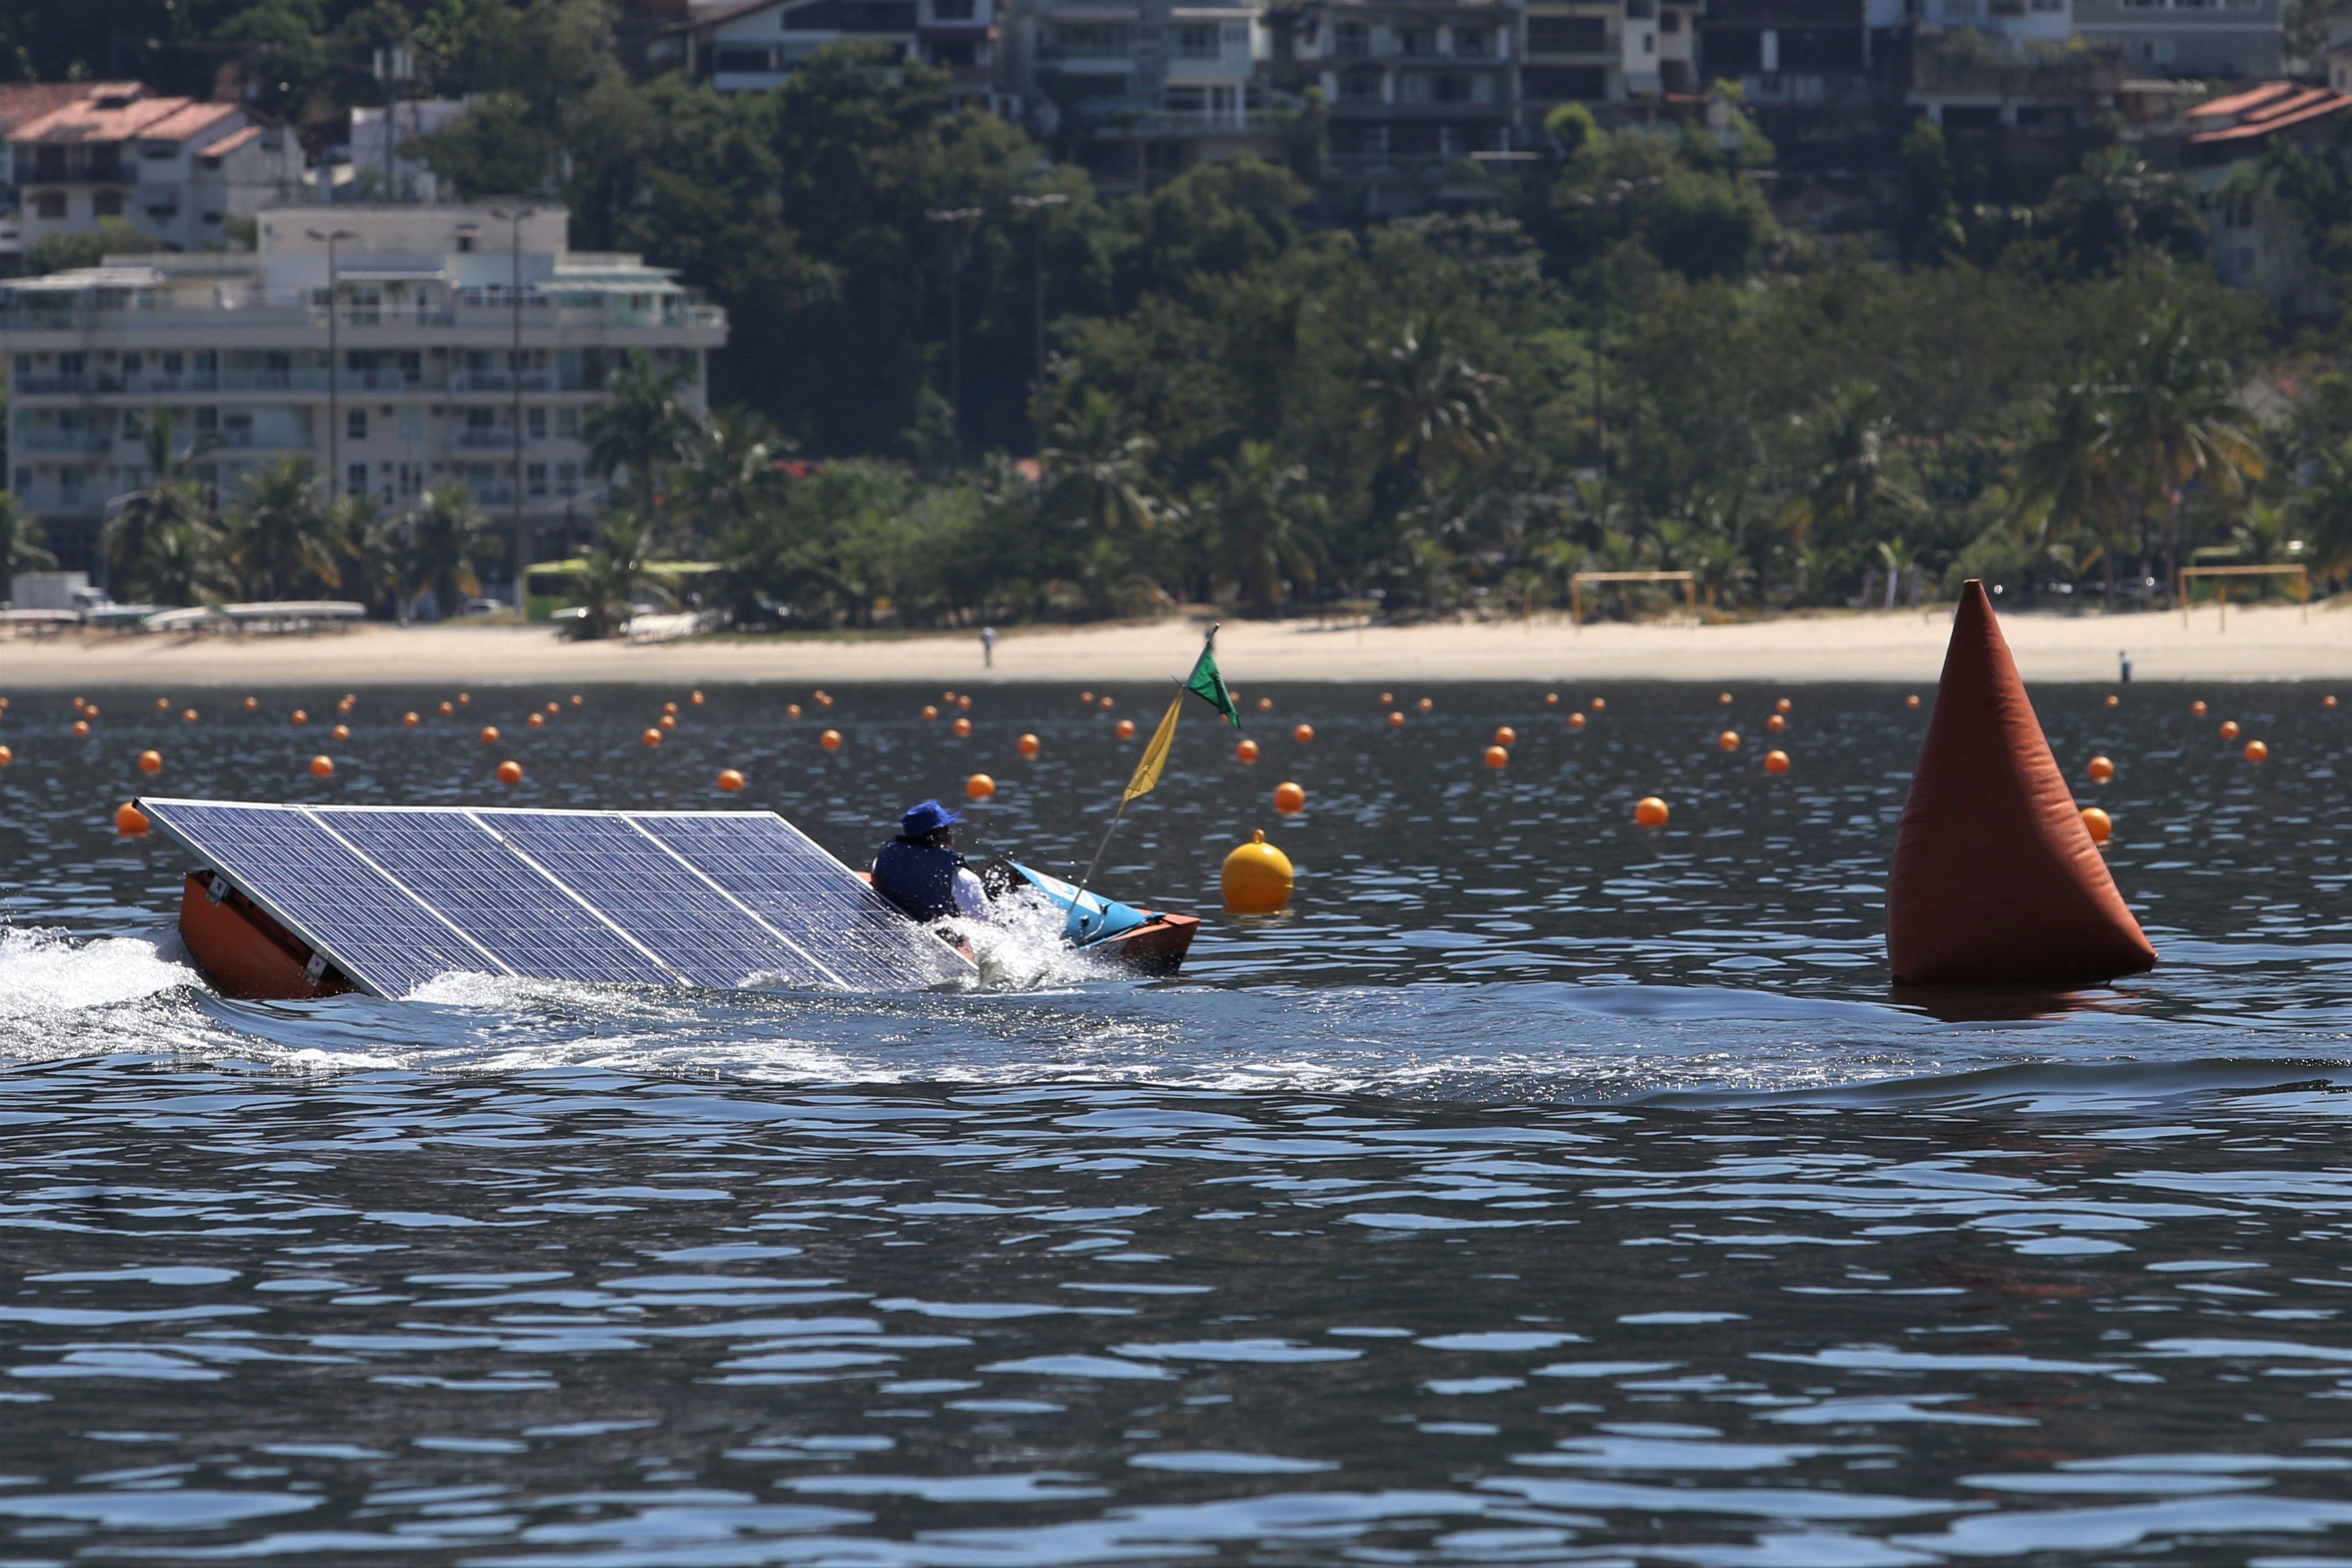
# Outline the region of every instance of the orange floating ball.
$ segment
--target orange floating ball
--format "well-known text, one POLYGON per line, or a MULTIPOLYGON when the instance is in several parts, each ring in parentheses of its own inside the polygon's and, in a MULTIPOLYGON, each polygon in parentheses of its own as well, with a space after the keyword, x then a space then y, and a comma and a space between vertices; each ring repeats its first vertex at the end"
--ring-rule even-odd
POLYGON ((1099 700, 1098 707, 1105 711, 1110 710, 1115 706, 1114 700, 1111 697, 1104 696, 1099 700))
POLYGON ((1041 743, 1038 737, 1033 733, 1024 733, 1019 737, 1017 747, 1020 754, 1025 758, 1035 758, 1041 752, 1041 743))
POLYGON ((1790 700, 1784 697, 1776 700, 1775 710, 1780 713, 1785 714, 1791 710, 1792 703, 1790 700))
POLYGON ((2084 825, 2095 844, 2105 844, 2113 832, 2113 824, 2109 814, 2097 806, 2084 808, 2081 813, 2084 825))
POLYGON ((290 714, 290 721, 297 726, 306 725, 310 720, 306 710, 297 709, 290 714))
POLYGON ((1237 761, 1245 763, 1253 763, 1257 760, 1259 753, 1259 747, 1254 740, 1243 739, 1236 744, 1235 754, 1237 761))
POLYGON ((2112 761, 2104 755, 2092 757, 2086 765, 2087 775, 2095 782, 2105 783, 2113 779, 2116 770, 2112 761))
POLYGON ((496 777, 499 783, 510 785, 520 783, 524 772, 519 762, 512 760, 502 761, 496 771, 496 777))
POLYGON ((2261 763, 2266 761, 2268 754, 2268 749, 2266 743, 2259 740, 2248 742, 2244 749, 2244 756, 2249 763, 2261 763))
POLYGON ((939 710, 936 706, 926 704, 921 710, 920 717, 926 721, 935 721, 939 715, 939 710))
POLYGON ((820 707, 829 708, 834 705, 835 700, 832 696, 822 691, 814 693, 814 700, 820 707))
POLYGON ((322 777, 331 776, 335 770, 335 765, 331 758, 322 754, 313 757, 310 763, 310 771, 314 776, 322 777))
POLYGON ((87 706, 85 698, 75 696, 70 702, 70 706, 73 710, 79 712, 87 706))
POLYGON ((1766 725, 1768 731, 1776 733, 1783 731, 1787 726, 1787 720, 1780 714, 1777 712, 1767 717, 1766 725))
POLYGON ((1765 771, 1771 773, 1784 773, 1789 771, 1790 760, 1787 752, 1775 749, 1768 752, 1764 759, 1765 771))
POLYGON ((1316 736, 1312 726, 1302 723, 1294 728, 1293 736, 1296 742, 1302 744, 1311 743, 1316 736))
POLYGON ((1095 695, 1090 689, 1079 693, 1079 700, 1084 705, 1091 705, 1095 700, 1095 695))
POLYGON ((583 706, 584 699, 583 695, 575 693, 569 699, 571 705, 575 707, 583 706))
POLYGON ((1669 809, 1666 803, 1658 797, 1649 795, 1637 803, 1634 814, 1637 824, 1645 826, 1658 826, 1665 824, 1669 816, 1669 809))
POLYGON ((150 831, 151 822, 133 804, 126 802, 118 807, 114 819, 116 831, 120 837, 133 837, 145 836, 150 831))
POLYGON ((470 693, 461 692, 457 695, 457 701, 461 706, 470 705, 470 693))
POLYGON ((2235 721, 2226 721, 2220 726, 2219 732, 2221 739, 2231 741, 2237 739, 2241 731, 2240 727, 2235 721))
POLYGON ((969 737, 972 732, 972 725, 969 719, 958 717, 951 725, 951 732, 958 737, 969 737))
POLYGON ((692 705, 700 706, 705 704, 705 697, 703 692, 698 689, 690 692, 688 700, 692 705))
POLYGON ((1277 785, 1272 797, 1276 811, 1287 815, 1302 813, 1306 806, 1307 796, 1303 787, 1294 782, 1286 782, 1277 785))
POLYGON ((972 700, 969 695, 958 697, 957 703, 960 709, 969 710, 972 705, 972 700))
POLYGON ((526 722, 527 727, 534 729, 542 728, 545 722, 544 716, 540 713, 534 712, 527 716, 526 722))
POLYGON ((956 693, 950 689, 943 689, 940 700, 944 702, 953 702, 956 699, 956 693))
POLYGON ((740 793, 745 787, 746 781, 743 774, 738 770, 729 769, 721 772, 717 778, 716 786, 719 791, 727 793, 740 793))
POLYGON ((663 712, 667 715, 675 715, 678 710, 678 704, 674 701, 666 701, 663 706, 663 712))
POLYGON ((803 716, 803 710, 799 704, 789 704, 786 710, 787 719, 797 720, 803 716))
POLYGON ((1271 699, 1263 697, 1257 700, 1257 709, 1261 711, 1272 711, 1274 705, 1271 699))
POLYGON ((561 710, 561 704, 551 700, 545 705, 544 711, 551 716, 558 715, 561 710))
POLYGON ((1580 730, 1588 724, 1586 715, 1580 711, 1571 711, 1568 718, 1568 727, 1571 730, 1580 730))
POLYGON ((1132 738, 1136 731, 1136 727, 1132 720, 1120 720, 1114 730, 1118 738, 1124 739, 1132 738))
POLYGON ((351 735, 351 731, 348 726, 340 723, 332 727, 331 733, 331 738, 337 741, 347 741, 351 735))
POLYGON ((1554 692, 1546 693, 1544 700, 1547 706, 1554 707, 1558 706, 1559 700, 1558 693, 1554 692))
POLYGON ((1517 738, 1516 731, 1510 726, 1505 725, 1497 728, 1494 736, 1494 744, 1503 747, 1507 747, 1516 744, 1517 738))
POLYGON ((662 732, 656 728, 649 728, 642 733, 642 742, 646 747, 656 748, 662 744, 662 732))
POLYGON ((1380 705, 1384 708, 1391 706, 1394 700, 1392 693, 1388 691, 1383 691, 1379 696, 1378 701, 1380 705))
POLYGON ((258 707, 258 700, 257 697, 249 696, 244 700, 243 705, 247 711, 257 710, 258 707))
POLYGON ((444 716, 448 716, 454 714, 455 707, 453 703, 447 700, 443 700, 438 706, 438 712, 444 716))
POLYGON ((408 727, 417 727, 421 722, 420 715, 413 710, 404 713, 403 723, 408 727))
POLYGON ((14 760, 13 750, 4 745, 0 745, 0 767, 5 767, 12 764, 14 760))
POLYGON ((2334 709, 2338 705, 2336 697, 2331 694, 2324 697, 2322 704, 2324 709, 2334 709))
POLYGON ((1433 700, 1424 697, 1419 700, 1417 705, 1420 711, 1426 713, 1433 710, 1433 700))
POLYGON ((1595 713, 1606 712, 1607 708, 1607 702, 1605 699, 1600 698, 1594 698, 1589 704, 1591 710, 1595 713))
POLYGON ((2120 699, 2118 694, 2108 694, 2105 700, 2105 705, 2111 709, 2119 707, 2120 699))
POLYGON ((819 742, 821 748, 828 752, 836 752, 841 748, 843 742, 840 732, 835 730, 828 729, 821 734, 819 742))
POLYGON ((1718 735, 1717 743, 1719 749, 1727 752, 1737 752, 1742 743, 1739 735, 1735 731, 1727 730, 1718 735))
POLYGON ((665 713, 657 721, 658 727, 666 731, 675 729, 677 724, 676 717, 672 714, 665 713))
POLYGON ((996 784, 990 775, 977 773, 969 776, 965 783, 965 792, 968 798, 977 801, 992 798, 996 790, 996 784))
POLYGON ((90 732, 90 727, 86 720, 76 720, 71 728, 71 733, 78 738, 87 737, 90 732))
POLYGON ((199 711, 192 708, 184 710, 182 716, 184 721, 192 723, 199 721, 199 711))
POLYGON ((479 739, 484 744, 494 744, 500 740, 500 732, 495 726, 486 726, 481 730, 479 739))
POLYGON ((163 759, 159 752, 151 749, 142 752, 138 760, 138 766, 142 773, 152 774, 159 773, 163 767, 163 759))
POLYGON ((1916 710, 1921 706, 1921 700, 1917 694, 1911 694, 1906 697, 1906 708, 1916 710))
POLYGON ((1507 766, 1509 760, 1509 754, 1507 748, 1499 744, 1494 744, 1486 749, 1483 759, 1486 766, 1491 769, 1501 769, 1507 766))
POLYGON ((168 711, 171 705, 169 698, 158 698, 155 706, 159 711, 168 711))
POLYGON ((1405 715, 1400 710, 1391 710, 1388 714, 1387 722, 1391 727, 1402 727, 1405 722, 1405 715))
POLYGON ((86 704, 83 710, 85 717, 95 720, 100 714, 100 708, 95 704, 86 704))
POLYGON ((2206 716, 2208 710, 2207 704, 2201 700, 2198 700, 2191 703, 2191 712, 2194 717, 2202 717, 2206 716))

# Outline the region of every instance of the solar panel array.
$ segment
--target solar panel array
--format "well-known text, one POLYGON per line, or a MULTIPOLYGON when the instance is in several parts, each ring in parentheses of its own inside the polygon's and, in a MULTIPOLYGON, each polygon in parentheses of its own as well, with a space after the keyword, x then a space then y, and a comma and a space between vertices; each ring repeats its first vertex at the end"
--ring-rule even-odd
POLYGON ((547 979, 730 987, 762 983, 880 992, 918 988, 970 974, 971 963, 879 899, 860 879, 782 818, 766 813, 527 811, 507 808, 310 806, 145 799, 149 817, 370 993, 399 998, 442 973, 464 971, 547 979))

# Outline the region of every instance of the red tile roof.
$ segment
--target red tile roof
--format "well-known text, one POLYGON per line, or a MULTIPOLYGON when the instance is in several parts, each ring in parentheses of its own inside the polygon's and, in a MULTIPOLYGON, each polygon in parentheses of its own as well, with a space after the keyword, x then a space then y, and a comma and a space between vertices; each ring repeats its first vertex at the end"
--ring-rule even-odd
POLYGON ((2273 83, 2207 104, 2189 112, 2190 118, 2221 122, 2214 129, 2200 132, 2187 138, 2187 145, 2196 147, 2249 142, 2352 110, 2352 97, 2328 89, 2281 82, 2273 83))
POLYGON ((69 103, 103 95, 136 92, 137 83, 42 82, 37 83, 0 83, 0 133, 37 115, 41 115, 69 103))
POLYGON ((259 126, 248 125, 226 137, 206 144, 198 150, 198 155, 205 158, 215 158, 234 151, 261 137, 264 132, 259 126))
POLYGON ((236 104, 205 102, 186 98, 151 98, 141 96, 123 101, 117 98, 79 100, 61 106, 17 126, 9 135, 11 142, 110 142, 134 139, 184 140, 226 117, 242 112, 236 104))
POLYGON ((2232 117, 2277 98, 2304 90, 2295 83, 2281 81, 2263 84, 2253 89, 2215 100, 2188 110, 2186 117, 2191 119, 2232 117))

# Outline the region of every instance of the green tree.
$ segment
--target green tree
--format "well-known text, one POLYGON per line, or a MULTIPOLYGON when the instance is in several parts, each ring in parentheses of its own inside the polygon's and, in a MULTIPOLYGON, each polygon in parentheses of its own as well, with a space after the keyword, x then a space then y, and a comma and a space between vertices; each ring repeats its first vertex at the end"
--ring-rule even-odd
POLYGON ((677 395, 686 373, 674 367, 660 366, 641 351, 634 351, 625 365, 609 379, 604 401, 590 411, 582 426, 591 468, 609 482, 616 473, 624 474, 634 516, 650 524, 656 514, 662 475, 678 458, 696 423, 677 395))
POLYGON ((489 541, 493 526, 464 485, 452 481, 432 486, 408 521, 406 555, 403 583, 405 597, 413 603, 429 592, 433 596, 437 618, 448 618, 461 613, 467 599, 481 592, 475 560, 489 541))
POLYGON ((634 605, 646 583, 645 567, 651 557, 656 530, 650 520, 623 508, 606 512, 600 522, 596 542, 586 558, 583 579, 587 613, 577 624, 579 637, 589 640, 603 639, 625 626, 634 614, 634 605))
POLYGON ((92 231, 62 231, 44 236, 26 250, 24 268, 31 276, 98 266, 107 255, 144 255, 173 248, 120 217, 100 219, 92 231))
POLYGON ((2038 225, 2056 241, 2079 275, 2112 273, 2143 249, 2188 258, 2199 253, 2207 227, 2198 211, 2194 189, 2181 176, 2155 170, 2128 148, 2119 145, 2100 149, 2086 156, 2079 169, 2055 182, 2038 225))
POLYGON ((341 587, 337 518, 325 501, 310 459, 290 454, 270 460, 252 476, 245 494, 230 512, 226 549, 245 592, 257 599, 296 599, 341 587))
POLYGON ((2021 523, 2033 527, 2046 542, 2055 531, 2070 529, 2091 541, 2103 564, 2107 606, 2116 605, 2116 558, 2124 543, 2123 531, 2126 519, 2121 489, 2130 479, 2116 442, 2116 422, 2108 391, 2098 374, 2061 389, 2049 401, 2031 437, 2020 450, 2015 497, 2021 523))
POLYGON ((121 600, 184 603, 188 600, 165 596, 165 586, 184 589, 191 579, 175 565, 167 574, 169 584, 151 575, 150 562, 157 537, 169 529, 181 528, 200 543, 216 538, 216 521, 199 483, 188 473, 189 465, 217 444, 203 438, 184 448, 175 446, 173 416, 160 405, 148 411, 143 436, 147 485, 121 498, 101 532, 101 549, 108 564, 110 584, 121 600))
POLYGON ((1815 453, 1803 487, 1784 512, 1784 521, 1798 546, 1822 550, 1825 572, 1839 574, 1850 565, 1849 557, 1888 539, 1899 539, 1902 527, 1927 510, 1922 498, 1895 476, 1893 464, 1894 425, 1882 409, 1877 387, 1855 381, 1839 387, 1824 401, 1811 422, 1815 453))
POLYGON ((742 527, 761 510, 777 504, 782 483, 777 464, 793 447, 763 415, 747 409, 722 409, 686 437, 675 478, 677 512, 690 536, 698 541, 723 539, 742 527))
POLYGON ((2160 311, 2124 366, 2121 382, 2113 392, 2113 438, 2119 458, 2142 479, 2142 494, 2161 506, 2168 582, 2179 563, 2179 528, 2182 489, 2194 483, 2228 498, 2239 495, 2247 480, 2261 479, 2267 467, 2262 444, 2240 399, 2228 363, 2200 347, 2186 312, 2175 305, 2160 311))
POLYGON ((1150 437, 1129 433, 1125 411, 1107 394, 1089 387, 1049 433, 1050 445, 1041 458, 1050 479, 1046 512, 1099 539, 1142 533, 1154 528, 1172 509, 1157 492, 1148 461, 1155 447, 1150 437))
POLYGON ((503 91, 488 93, 472 103, 463 118, 437 131, 404 141, 403 151, 455 183, 462 197, 471 200, 538 192, 547 184, 556 149, 555 140, 520 92, 503 91))
POLYGON ((1311 587, 1324 552, 1316 531, 1321 509, 1304 466, 1285 460, 1271 441, 1244 441, 1237 458, 1221 466, 1214 491, 1215 548, 1219 562, 1246 600, 1267 607, 1281 603, 1286 586, 1311 587))
POLYGON ((43 534, 38 520, 25 510, 13 495, 0 489, 0 584, 17 573, 55 570, 57 558, 43 547, 43 534))
POLYGON ((232 593, 234 585, 221 553, 222 541, 217 529, 184 518, 164 522, 151 534, 142 563, 141 601, 175 606, 211 603, 232 593))

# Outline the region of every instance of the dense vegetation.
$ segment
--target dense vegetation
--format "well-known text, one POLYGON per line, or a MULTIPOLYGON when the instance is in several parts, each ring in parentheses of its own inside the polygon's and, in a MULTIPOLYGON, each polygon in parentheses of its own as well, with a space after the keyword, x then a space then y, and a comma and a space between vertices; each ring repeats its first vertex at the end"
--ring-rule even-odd
MULTIPOLYGON (((2255 297, 2223 289, 2199 258, 2204 224, 2189 187, 2109 145, 2028 205, 1978 200, 1986 183, 1923 121, 1899 148, 1902 198, 1884 216, 1895 260, 1780 226, 1760 191, 1774 149, 1736 109, 1717 129, 1605 132, 1576 109, 1553 116, 1541 162, 1461 173, 1492 195, 1461 211, 1368 224, 1289 168, 1249 162, 1197 169, 1148 195, 1108 200, 1012 124, 948 102, 944 78, 831 50, 772 94, 723 97, 677 77, 634 80, 597 0, 439 0, 430 7, 286 0, 179 8, 153 0, 173 26, 272 30, 275 106, 313 125, 373 91, 361 67, 375 46, 409 41, 427 75, 411 89, 488 95, 424 151, 469 195, 545 189, 570 203, 577 247, 644 251, 729 308, 733 342, 713 365, 714 419, 690 419, 651 369, 627 376, 597 426, 596 464, 619 480, 597 558, 593 628, 636 592, 649 553, 716 552, 745 617, 859 624, 1115 615, 1205 598, 1271 608, 1354 602, 1398 615, 1559 603, 1575 569, 1688 568, 1718 609, 1908 599, 1982 574, 2021 594, 2143 595, 2200 550, 2248 563, 2352 563, 2352 384, 2308 374, 2333 333, 2290 341, 2255 297), (2300 395, 2259 418, 2242 395, 2259 374, 2300 395)), ((326 509, 290 464, 215 519, 190 489, 163 508, 179 521, 111 531, 123 579, 157 596, 335 587, 383 605, 496 560, 499 547, 455 492, 441 491, 415 520, 326 509), (264 542, 300 495, 315 548, 264 542), (189 528, 209 576, 176 565, 189 528)), ((2281 153, 2240 181, 2301 216, 2320 264, 2352 279, 2352 162, 2335 153, 2281 153)), ((78 24, 58 9, 17 0, 0 43, 78 24)))

